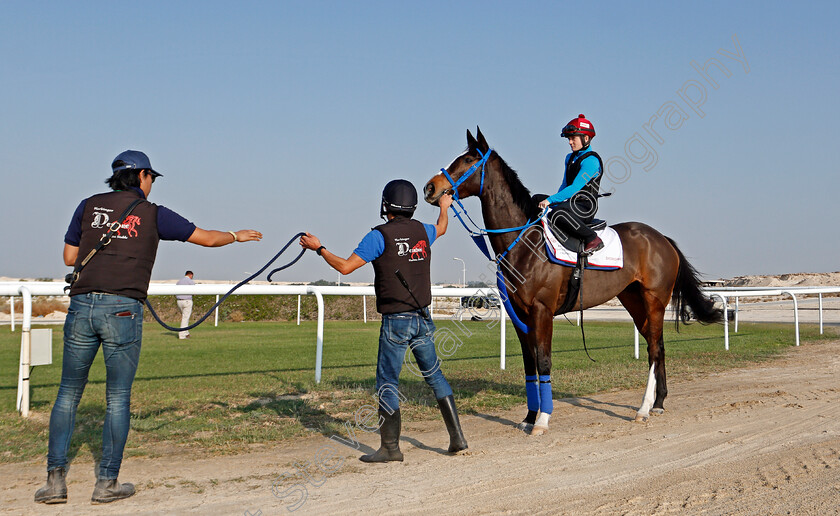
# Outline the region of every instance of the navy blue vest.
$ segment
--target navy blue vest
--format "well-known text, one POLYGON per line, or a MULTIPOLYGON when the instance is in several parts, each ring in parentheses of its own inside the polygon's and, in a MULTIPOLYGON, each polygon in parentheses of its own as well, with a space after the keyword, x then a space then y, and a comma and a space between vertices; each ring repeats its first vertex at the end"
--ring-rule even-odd
POLYGON ((577 193, 573 197, 573 202, 577 202, 581 200, 585 197, 594 201, 598 197, 600 185, 600 181, 604 170, 602 161, 599 155, 594 151, 589 151, 582 154, 576 159, 570 159, 566 166, 564 180, 564 184, 567 186, 572 184, 580 171, 582 161, 589 156, 594 156, 599 162, 600 173, 596 178, 590 179, 584 187, 577 193), (582 195, 580 195, 581 192, 586 192, 582 195))

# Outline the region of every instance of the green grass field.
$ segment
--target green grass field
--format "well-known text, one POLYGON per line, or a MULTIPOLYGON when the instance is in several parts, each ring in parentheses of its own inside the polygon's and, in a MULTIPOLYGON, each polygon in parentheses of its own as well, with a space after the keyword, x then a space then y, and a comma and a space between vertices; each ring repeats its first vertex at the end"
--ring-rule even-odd
MULTIPOLYGON (((193 338, 183 341, 151 322, 144 325, 143 349, 132 396, 132 427, 125 456, 159 456, 175 448, 214 454, 240 452, 250 444, 275 442, 316 431, 325 435, 344 434, 343 426, 362 405, 372 405, 379 322, 326 322, 322 383, 314 383, 315 323, 225 323, 216 328, 207 323, 192 331, 193 338)), ((555 324, 552 378, 555 398, 587 395, 614 389, 638 388, 640 401, 647 371, 647 356, 643 339, 640 360, 632 359, 633 335, 630 323, 585 323, 587 342, 594 364, 583 353, 579 328, 561 320, 555 324)), ((444 361, 443 370, 453 388, 461 413, 492 412, 525 404, 525 394, 521 350, 512 327, 507 328, 507 370, 499 370, 499 327, 489 328, 485 322, 467 322, 471 337, 461 336, 462 345, 444 361)), ((32 418, 17 417, 15 402, 21 332, 0 331, 0 463, 42 459, 46 455, 49 413, 60 382, 62 347, 61 326, 54 326, 53 365, 36 367, 32 375, 32 418)), ((675 333, 672 324, 666 328, 666 357, 669 379, 685 379, 769 359, 793 345, 793 325, 741 324, 739 334, 731 333, 731 352, 723 350, 723 327, 692 324, 675 333)), ((98 458, 105 407, 105 369, 100 352, 91 370, 89 384, 79 406, 71 456, 98 458)), ((436 402, 421 378, 403 370, 399 391, 408 399, 402 406, 405 421, 438 418, 436 402)), ((834 332, 822 337, 815 326, 802 325, 802 341, 834 337, 834 332)), ((448 321, 438 323, 439 328, 453 325, 448 321)))

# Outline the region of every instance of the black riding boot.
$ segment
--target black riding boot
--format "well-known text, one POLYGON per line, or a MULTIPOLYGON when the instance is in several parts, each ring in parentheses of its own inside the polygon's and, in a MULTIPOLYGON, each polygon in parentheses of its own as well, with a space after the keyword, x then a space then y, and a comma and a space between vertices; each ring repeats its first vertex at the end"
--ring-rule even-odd
POLYGON ((383 418, 383 422, 379 429, 381 438, 381 447, 375 453, 361 456, 360 460, 364 462, 376 462, 403 461, 403 455, 399 448, 399 441, 401 426, 401 417, 399 409, 390 414, 385 409, 379 408, 379 415, 383 418))
POLYGON ((462 431, 458 415, 453 396, 449 396, 437 400, 447 429, 450 436, 450 444, 448 450, 451 454, 467 449, 468 446, 462 431))
POLYGON ((67 502, 66 471, 63 467, 58 467, 48 472, 47 482, 45 486, 37 490, 34 497, 34 501, 39 503, 54 504, 67 502))

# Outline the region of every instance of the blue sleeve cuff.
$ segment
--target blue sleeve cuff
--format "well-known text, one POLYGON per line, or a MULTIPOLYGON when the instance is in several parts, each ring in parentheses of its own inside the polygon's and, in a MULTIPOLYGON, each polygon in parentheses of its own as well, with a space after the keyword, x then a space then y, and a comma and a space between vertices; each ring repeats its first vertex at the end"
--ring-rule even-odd
POLYGON ((85 199, 79 204, 72 217, 64 238, 65 243, 72 246, 78 247, 80 243, 81 233, 81 226, 82 218, 87 199, 85 199))
POLYGON ((179 241, 186 242, 195 230, 196 226, 185 218, 173 211, 163 206, 158 205, 157 223, 158 225, 158 233, 161 240, 179 241))
POLYGON ((366 262, 371 262, 380 256, 381 256, 385 248, 384 236, 377 230, 371 230, 361 241, 354 251, 354 253, 366 262))
POLYGON ((429 243, 430 247, 435 241, 437 236, 436 230, 436 226, 429 224, 423 223, 426 230, 429 243))

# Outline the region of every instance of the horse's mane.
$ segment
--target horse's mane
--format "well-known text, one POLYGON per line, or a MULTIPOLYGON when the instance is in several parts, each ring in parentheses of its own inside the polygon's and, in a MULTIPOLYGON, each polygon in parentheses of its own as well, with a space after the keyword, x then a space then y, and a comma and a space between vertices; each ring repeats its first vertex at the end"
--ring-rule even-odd
POLYGON ((532 202, 531 193, 529 189, 522 183, 516 171, 510 167, 500 155, 496 153, 501 166, 502 175, 508 184, 515 203, 519 207, 523 210, 528 220, 535 220, 539 215, 539 210, 535 203, 532 202))

